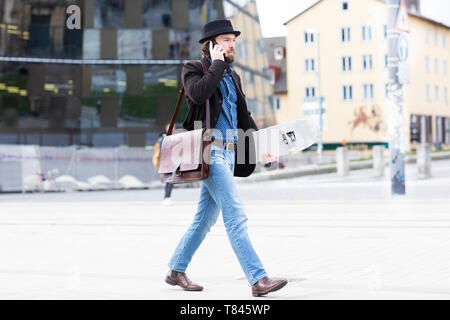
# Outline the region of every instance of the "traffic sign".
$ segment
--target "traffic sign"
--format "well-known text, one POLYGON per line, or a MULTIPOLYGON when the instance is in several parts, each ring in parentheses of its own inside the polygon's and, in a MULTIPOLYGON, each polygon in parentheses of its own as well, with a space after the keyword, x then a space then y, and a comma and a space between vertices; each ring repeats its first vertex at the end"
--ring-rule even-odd
POLYGON ((408 60, 409 52, 409 48, 408 41, 407 37, 403 34, 398 38, 397 49, 397 54, 400 61, 405 62, 408 60))
POLYGON ((410 33, 409 26, 407 9, 406 5, 405 0, 402 0, 401 2, 396 25, 396 29, 398 32, 409 33, 410 33))

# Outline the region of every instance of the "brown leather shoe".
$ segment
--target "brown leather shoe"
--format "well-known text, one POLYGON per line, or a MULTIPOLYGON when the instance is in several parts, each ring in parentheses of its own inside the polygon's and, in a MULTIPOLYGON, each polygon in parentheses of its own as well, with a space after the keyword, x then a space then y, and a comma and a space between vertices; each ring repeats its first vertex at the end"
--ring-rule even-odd
POLYGON ((256 297, 262 296, 268 294, 268 293, 276 291, 284 287, 288 282, 287 280, 273 280, 267 277, 264 277, 252 286, 252 295, 256 297))
POLYGON ((184 290, 189 291, 202 291, 203 287, 197 284, 192 283, 192 281, 188 279, 187 275, 183 272, 178 272, 174 270, 169 270, 169 271, 165 279, 165 282, 173 286, 177 285, 183 288, 184 290))

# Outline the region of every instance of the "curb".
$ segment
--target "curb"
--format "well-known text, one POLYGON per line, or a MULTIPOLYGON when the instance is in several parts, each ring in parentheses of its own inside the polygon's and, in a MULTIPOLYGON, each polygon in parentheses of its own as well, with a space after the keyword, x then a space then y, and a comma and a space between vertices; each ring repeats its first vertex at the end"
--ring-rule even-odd
MULTIPOLYGON (((311 175, 333 173, 337 172, 337 164, 331 164, 329 165, 320 165, 322 166, 315 165, 306 167, 287 169, 278 169, 269 171, 265 171, 245 178, 236 178, 237 183, 249 183, 266 181, 284 179, 294 178, 311 175)), ((349 167, 350 170, 354 170, 369 169, 373 168, 373 160, 367 160, 359 162, 350 162, 349 167)), ((431 155, 431 159, 435 161, 450 159, 450 152, 443 152, 441 153, 436 153, 431 155)), ((406 156, 405 162, 409 164, 417 162, 417 156, 406 156)), ((387 159, 385 161, 385 166, 389 166, 391 160, 387 159)))

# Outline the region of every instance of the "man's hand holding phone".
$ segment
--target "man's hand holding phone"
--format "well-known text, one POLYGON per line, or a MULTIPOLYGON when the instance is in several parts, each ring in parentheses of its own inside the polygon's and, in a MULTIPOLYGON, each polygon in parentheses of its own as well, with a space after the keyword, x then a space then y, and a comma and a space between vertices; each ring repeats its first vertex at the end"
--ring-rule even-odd
POLYGON ((209 45, 210 53, 212 61, 216 60, 220 60, 224 61, 224 52, 225 52, 223 47, 217 44, 218 43, 214 41, 216 40, 213 40, 209 42, 209 45), (213 42, 215 42, 214 46, 213 43, 213 42))

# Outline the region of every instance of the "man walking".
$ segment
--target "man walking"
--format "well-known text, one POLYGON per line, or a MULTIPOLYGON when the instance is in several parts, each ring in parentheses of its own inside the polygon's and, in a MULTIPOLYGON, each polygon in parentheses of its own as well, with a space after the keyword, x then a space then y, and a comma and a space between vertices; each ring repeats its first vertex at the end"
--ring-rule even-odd
MULTIPOLYGON (((255 164, 237 162, 237 151, 244 152, 237 149, 238 130, 258 129, 248 110, 242 89, 240 78, 231 66, 235 58, 235 39, 241 32, 233 30, 230 20, 215 20, 204 25, 202 40, 202 61, 190 61, 182 69, 182 80, 190 110, 182 126, 188 130, 194 129, 194 121, 201 121, 205 124, 206 115, 205 108, 206 100, 210 99, 212 136, 210 173, 208 179, 202 181, 199 204, 194 220, 180 241, 169 263, 170 269, 165 281, 172 285, 177 285, 188 291, 201 291, 203 287, 190 281, 184 273, 194 254, 210 229, 216 222, 220 211, 222 211, 223 219, 229 240, 250 285, 253 296, 261 296, 280 289, 287 284, 287 280, 273 280, 269 278, 249 239, 246 222, 247 216, 238 192, 233 176, 249 176, 255 168, 255 164), (208 71, 204 71, 203 64, 208 71)), ((270 155, 266 155, 265 162, 275 161, 270 155)), ((249 149, 245 147, 245 153, 250 153, 249 149)))

